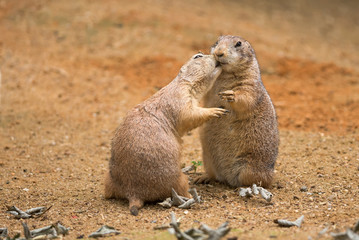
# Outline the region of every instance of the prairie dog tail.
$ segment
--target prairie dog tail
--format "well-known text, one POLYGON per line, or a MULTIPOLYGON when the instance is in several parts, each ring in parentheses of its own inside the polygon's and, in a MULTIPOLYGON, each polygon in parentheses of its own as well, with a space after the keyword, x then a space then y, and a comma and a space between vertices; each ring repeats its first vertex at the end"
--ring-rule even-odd
POLYGON ((129 200, 129 208, 132 215, 137 216, 138 214, 139 209, 143 207, 144 204, 143 201, 137 198, 132 198, 130 199, 129 200))

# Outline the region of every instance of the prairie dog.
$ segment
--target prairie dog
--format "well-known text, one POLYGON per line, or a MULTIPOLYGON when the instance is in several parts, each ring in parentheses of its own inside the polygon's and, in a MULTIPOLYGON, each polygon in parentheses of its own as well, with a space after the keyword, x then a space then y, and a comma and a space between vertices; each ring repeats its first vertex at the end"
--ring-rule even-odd
POLYGON ((204 96, 204 107, 223 107, 229 110, 230 114, 220 121, 213 119, 204 124, 200 131, 200 135, 203 152, 203 160, 206 174, 196 179, 195 183, 204 183, 214 180, 226 183, 234 187, 256 184, 265 187, 271 186, 275 163, 278 153, 279 137, 276 114, 271 100, 262 82, 259 68, 254 51, 249 42, 238 36, 221 36, 211 49, 211 52, 221 64, 223 70, 211 90, 204 96))
POLYGON ((181 172, 180 161, 182 136, 188 131, 201 125, 206 121, 212 118, 216 118, 227 113, 227 110, 219 108, 205 108, 199 107, 199 99, 210 89, 222 70, 215 58, 211 55, 195 54, 187 63, 182 66, 178 75, 174 80, 151 97, 131 110, 118 128, 112 141, 110 163, 105 182, 105 198, 119 198, 128 199, 130 211, 133 215, 138 215, 138 209, 142 207, 144 202, 162 200, 171 196, 171 190, 173 187, 179 195, 190 197, 188 191, 189 187, 187 177, 181 172))

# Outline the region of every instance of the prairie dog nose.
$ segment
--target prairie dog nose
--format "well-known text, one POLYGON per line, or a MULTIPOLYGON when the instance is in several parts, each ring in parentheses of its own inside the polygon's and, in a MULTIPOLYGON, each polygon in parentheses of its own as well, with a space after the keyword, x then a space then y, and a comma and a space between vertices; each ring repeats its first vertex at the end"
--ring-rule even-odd
POLYGON ((222 48, 217 48, 219 49, 215 49, 214 53, 216 57, 221 57, 225 56, 225 50, 222 48))

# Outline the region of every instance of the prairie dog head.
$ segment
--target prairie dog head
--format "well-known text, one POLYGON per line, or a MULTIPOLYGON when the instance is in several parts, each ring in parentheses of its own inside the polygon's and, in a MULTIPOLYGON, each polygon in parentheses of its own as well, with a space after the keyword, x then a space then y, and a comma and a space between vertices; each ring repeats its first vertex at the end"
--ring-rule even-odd
POLYGON ((202 97, 213 85, 215 81, 222 72, 222 68, 218 62, 213 55, 206 55, 199 53, 191 57, 191 59, 184 64, 181 68, 178 77, 181 82, 185 82, 186 85, 190 85, 192 90, 196 97, 202 97))
POLYGON ((256 59, 254 50, 253 49, 249 42, 242 38, 237 36, 233 36, 227 35, 229 36, 223 36, 219 37, 218 41, 211 47, 211 54, 213 54, 216 60, 222 65, 223 71, 230 72, 236 72, 239 70, 248 68, 255 59, 256 59))

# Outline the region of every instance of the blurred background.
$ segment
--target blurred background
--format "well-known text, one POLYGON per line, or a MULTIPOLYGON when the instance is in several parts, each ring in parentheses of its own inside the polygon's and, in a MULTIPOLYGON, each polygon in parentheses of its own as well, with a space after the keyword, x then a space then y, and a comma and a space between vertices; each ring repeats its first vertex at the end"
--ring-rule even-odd
MULTIPOLYGON (((194 3, 190 1, 104 1, 48 1, 44 0, 28 1, 0 1, 1 34, 0 38, 2 71, 4 76, 2 94, 3 108, 13 105, 14 101, 23 102, 22 107, 39 108, 30 98, 43 108, 51 108, 57 103, 56 109, 63 107, 71 111, 80 111, 79 115, 90 114, 81 111, 104 112, 103 105, 110 108, 118 109, 114 101, 121 101, 120 105, 127 108, 146 98, 173 79, 181 65, 193 54, 199 51, 207 52, 219 35, 239 35, 251 42, 256 51, 262 72, 262 78, 277 106, 281 126, 316 129, 339 128, 343 131, 354 124, 341 122, 337 117, 344 115, 349 122, 358 115, 349 112, 358 107, 358 98, 347 93, 353 90, 352 81, 356 82, 349 73, 359 65, 359 14, 359 3, 355 1, 304 0, 296 1, 229 1, 201 0, 194 3), (326 104, 334 99, 340 102, 326 107, 316 104, 326 104), (20 87, 16 92, 6 89, 20 87), (321 123, 315 123, 318 117, 321 123), (318 126, 322 123, 329 126, 318 126)), ((62 117, 69 117, 67 113, 62 117)))

